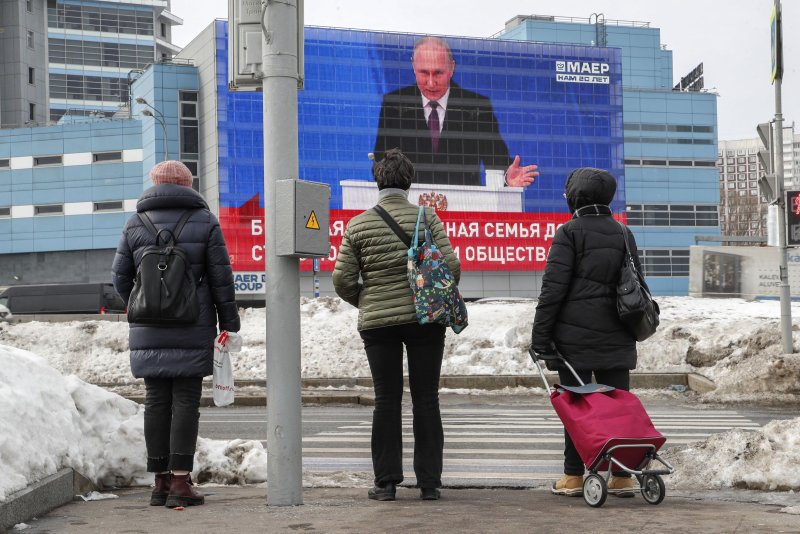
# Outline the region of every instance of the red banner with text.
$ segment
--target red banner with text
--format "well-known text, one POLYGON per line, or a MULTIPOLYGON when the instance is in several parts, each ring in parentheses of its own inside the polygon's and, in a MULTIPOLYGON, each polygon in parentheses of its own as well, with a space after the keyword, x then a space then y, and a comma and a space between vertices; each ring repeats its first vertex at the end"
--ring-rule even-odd
MULTIPOLYGON (((464 271, 543 271, 551 242, 557 228, 569 219, 569 213, 471 212, 439 211, 438 215, 444 224, 454 250, 464 271)), ((257 197, 239 208, 220 209, 220 221, 230 254, 234 272, 264 273, 264 228, 263 209, 258 206, 257 197)), ((333 270, 347 223, 353 217, 359 214, 361 210, 330 210, 330 255, 320 260, 320 271, 333 270)), ((312 268, 311 259, 302 259, 301 270, 309 272, 312 268)))

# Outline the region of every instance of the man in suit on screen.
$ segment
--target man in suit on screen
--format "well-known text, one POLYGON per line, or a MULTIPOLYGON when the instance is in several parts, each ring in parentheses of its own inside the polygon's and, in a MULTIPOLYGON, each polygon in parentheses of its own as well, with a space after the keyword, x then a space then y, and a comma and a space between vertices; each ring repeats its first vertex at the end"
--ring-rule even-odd
POLYGON ((417 83, 385 95, 382 104, 374 153, 375 161, 381 161, 384 151, 398 147, 414 164, 419 183, 481 186, 481 163, 485 170, 499 170, 503 172, 505 185, 525 188, 539 176, 536 165, 521 166, 518 154, 512 159, 501 135, 491 103, 488 98, 462 88, 452 80, 455 64, 450 46, 442 39, 437 37, 423 37, 415 43, 412 60, 417 83))

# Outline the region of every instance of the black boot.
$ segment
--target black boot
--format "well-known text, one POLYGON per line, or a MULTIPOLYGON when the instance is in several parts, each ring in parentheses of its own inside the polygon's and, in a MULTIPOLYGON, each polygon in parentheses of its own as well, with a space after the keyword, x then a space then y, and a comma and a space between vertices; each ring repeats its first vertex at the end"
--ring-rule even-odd
POLYGON ((373 500, 384 501, 394 501, 396 496, 396 487, 394 483, 387 483, 382 486, 376 485, 368 491, 368 498, 373 500))
POLYGON ((440 500, 440 490, 436 488, 431 488, 422 487, 420 490, 420 498, 423 500, 440 500))

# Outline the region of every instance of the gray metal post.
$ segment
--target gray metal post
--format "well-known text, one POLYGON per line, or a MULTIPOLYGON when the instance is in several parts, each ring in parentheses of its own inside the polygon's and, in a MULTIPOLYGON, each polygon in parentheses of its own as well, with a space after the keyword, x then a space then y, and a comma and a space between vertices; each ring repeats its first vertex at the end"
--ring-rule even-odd
POLYGON ((774 165, 776 180, 776 192, 778 207, 779 271, 780 284, 779 289, 781 316, 781 326, 782 346, 784 353, 789 354, 794 352, 792 336, 791 313, 791 297, 789 281, 787 255, 788 251, 786 231, 786 207, 784 176, 783 136, 782 98, 781 91, 784 60, 782 46, 782 13, 781 0, 774 0, 772 37, 773 67, 773 80, 775 91, 774 148, 774 165))
POLYGON ((298 85, 297 0, 266 0, 265 5, 263 48, 264 174, 266 225, 266 331, 268 488, 267 505, 283 506, 303 504, 302 476, 301 393, 300 348, 300 290, 299 259, 294 257, 277 257, 276 252, 276 181, 282 179, 297 179, 299 170, 298 128, 297 115, 298 110, 297 93, 298 85))
POLYGON ((774 123, 776 186, 779 205, 778 216, 778 232, 780 248, 779 252, 780 260, 779 267, 780 283, 779 287, 781 318, 781 328, 782 344, 784 353, 789 354, 794 353, 792 335, 791 312, 791 298, 788 271, 788 262, 787 257, 788 249, 786 237, 786 221, 784 185, 783 127, 781 85, 781 80, 779 76, 774 82, 775 90, 775 116, 774 123))

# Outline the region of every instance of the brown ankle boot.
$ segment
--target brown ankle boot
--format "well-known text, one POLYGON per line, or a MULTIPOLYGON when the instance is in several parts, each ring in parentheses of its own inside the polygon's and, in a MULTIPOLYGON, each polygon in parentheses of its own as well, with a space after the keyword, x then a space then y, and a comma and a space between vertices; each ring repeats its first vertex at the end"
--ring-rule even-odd
POLYGON ((151 495, 150 502, 150 506, 163 506, 165 505, 170 488, 171 473, 156 473, 155 476, 154 488, 151 495))
POLYGON ((195 490, 189 474, 185 475, 178 475, 172 474, 171 482, 169 489, 169 493, 166 500, 166 506, 170 508, 200 505, 204 504, 204 498, 203 494, 195 490))

